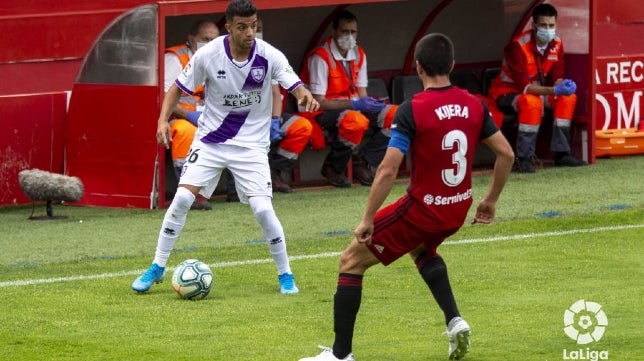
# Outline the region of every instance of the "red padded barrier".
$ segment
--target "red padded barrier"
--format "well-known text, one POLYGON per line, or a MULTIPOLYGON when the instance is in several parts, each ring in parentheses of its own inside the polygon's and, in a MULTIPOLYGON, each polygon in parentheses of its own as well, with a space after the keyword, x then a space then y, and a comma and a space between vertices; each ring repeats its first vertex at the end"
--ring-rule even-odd
POLYGON ((158 100, 158 87, 152 86, 112 85, 98 84, 74 84, 66 129, 67 173, 80 178, 85 188, 84 196, 78 204, 102 206, 149 208, 155 169, 155 161, 158 149, 155 137, 159 105, 158 100))
POLYGON ((0 205, 24 204, 32 202, 24 194, 20 188, 18 180, 18 174, 21 170, 36 168, 46 171, 57 173, 63 173, 63 147, 67 94, 63 92, 58 93, 36 94, 25 96, 0 97, 0 109, 2 109, 2 132, 0 132, 0 186, 3 190, 0 194, 0 205))

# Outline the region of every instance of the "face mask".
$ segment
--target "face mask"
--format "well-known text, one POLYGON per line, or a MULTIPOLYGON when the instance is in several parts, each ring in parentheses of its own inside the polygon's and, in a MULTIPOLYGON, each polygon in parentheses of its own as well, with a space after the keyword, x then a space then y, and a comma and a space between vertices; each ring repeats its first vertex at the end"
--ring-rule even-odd
POLYGON ((208 43, 201 42, 197 42, 197 50, 198 50, 202 47, 206 45, 208 43))
POLYGON ((257 39, 263 39, 263 33, 261 32, 256 32, 255 37, 257 39))
POLYGON ((341 37, 337 40, 337 42, 338 46, 343 50, 347 51, 352 49, 356 46, 357 42, 355 38, 351 35, 346 35, 341 37))
POLYGON ((555 35, 555 29, 546 29, 538 28, 536 32, 536 36, 539 41, 543 43, 548 43, 554 39, 555 35))

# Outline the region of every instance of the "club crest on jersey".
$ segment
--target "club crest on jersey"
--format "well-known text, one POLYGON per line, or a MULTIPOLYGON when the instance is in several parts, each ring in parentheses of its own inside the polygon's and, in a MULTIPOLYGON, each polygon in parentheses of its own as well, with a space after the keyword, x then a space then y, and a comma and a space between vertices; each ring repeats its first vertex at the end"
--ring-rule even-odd
POLYGON ((265 73, 265 68, 260 66, 261 67, 252 67, 251 70, 251 74, 253 79, 257 82, 262 82, 265 77, 266 71, 265 73))

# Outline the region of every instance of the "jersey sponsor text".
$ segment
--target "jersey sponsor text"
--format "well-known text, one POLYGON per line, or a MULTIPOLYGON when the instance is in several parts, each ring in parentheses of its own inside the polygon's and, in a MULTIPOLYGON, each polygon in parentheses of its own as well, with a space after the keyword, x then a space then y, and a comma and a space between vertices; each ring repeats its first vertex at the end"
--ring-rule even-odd
POLYGON ((230 107, 236 109, 245 107, 250 106, 257 103, 261 103, 261 91, 249 91, 251 92, 228 94, 224 95, 223 106, 230 107))
POLYGON ((461 202, 467 200, 471 199, 472 195, 472 190, 471 188, 466 191, 462 193, 458 193, 454 195, 449 196, 441 195, 436 195, 426 194, 423 198, 424 203, 428 205, 435 205, 440 206, 453 204, 461 202))

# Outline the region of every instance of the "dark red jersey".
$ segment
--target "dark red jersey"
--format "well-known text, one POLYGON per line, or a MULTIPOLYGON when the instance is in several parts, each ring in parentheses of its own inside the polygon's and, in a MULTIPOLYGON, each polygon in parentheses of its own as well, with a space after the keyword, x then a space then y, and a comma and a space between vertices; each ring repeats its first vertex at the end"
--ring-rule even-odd
POLYGON ((485 105, 478 99, 464 90, 452 86, 438 89, 429 89, 414 95, 412 99, 402 104, 397 111, 392 128, 408 136, 410 140, 409 154, 411 161, 411 170, 410 185, 407 191, 414 200, 424 205, 414 220, 414 224, 427 230, 434 230, 456 228, 462 225, 472 202, 472 192, 471 175, 475 149, 479 141, 492 135, 498 131, 485 105))

